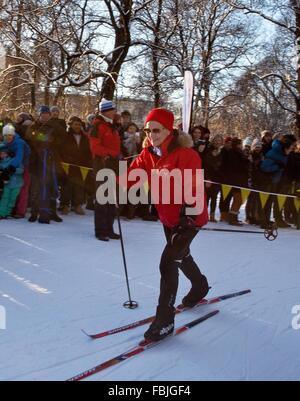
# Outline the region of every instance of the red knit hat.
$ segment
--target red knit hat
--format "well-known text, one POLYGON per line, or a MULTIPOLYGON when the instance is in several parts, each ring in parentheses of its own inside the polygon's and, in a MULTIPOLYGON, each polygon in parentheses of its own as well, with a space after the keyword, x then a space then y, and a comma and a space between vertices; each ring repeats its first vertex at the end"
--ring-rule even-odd
POLYGON ((174 117, 173 113, 163 108, 155 108, 150 111, 145 120, 145 126, 148 122, 153 121, 155 121, 161 124, 167 129, 170 131, 173 131, 174 117))

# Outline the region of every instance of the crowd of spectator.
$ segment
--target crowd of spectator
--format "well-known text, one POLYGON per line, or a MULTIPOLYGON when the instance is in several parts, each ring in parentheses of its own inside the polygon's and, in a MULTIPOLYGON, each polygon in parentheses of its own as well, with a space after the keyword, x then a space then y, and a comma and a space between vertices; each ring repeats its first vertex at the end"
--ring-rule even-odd
MULTIPOLYGON (((60 115, 59 107, 41 106, 36 118, 25 112, 18 114, 14 120, 6 118, 0 121, 0 219, 13 218, 24 218, 29 210, 28 222, 35 223, 48 224, 52 221, 62 222, 62 217, 72 212, 78 215, 85 215, 85 209, 95 210, 95 154, 101 154, 101 150, 93 135, 98 123, 109 122, 119 137, 120 143, 117 158, 127 160, 129 164, 141 150, 144 137, 143 132, 132 119, 130 112, 125 110, 121 114, 113 113, 112 121, 105 115, 109 102, 104 104, 102 113, 88 115, 85 121, 75 115, 66 122, 60 115), (89 171, 86 176, 82 176, 82 167, 89 171)), ((220 213, 220 221, 239 226, 243 224, 238 217, 243 202, 240 188, 297 196, 300 189, 300 142, 291 134, 263 131, 260 137, 250 135, 243 140, 237 137, 219 134, 211 135, 209 129, 199 125, 193 127, 190 132, 194 142, 194 148, 202 159, 206 182, 205 187, 211 222, 217 222, 220 213), (222 183, 233 187, 224 199, 221 187, 222 183)), ((274 218, 278 227, 289 227, 293 224, 299 227, 299 216, 293 198, 288 197, 282 210, 278 204, 276 195, 270 195, 263 208, 259 192, 251 191, 246 204, 246 223, 266 228, 274 218)), ((132 205, 128 204, 120 210, 121 214, 131 219, 137 216, 147 220, 158 220, 150 205, 132 205)), ((114 140, 112 135, 109 140, 114 140)))

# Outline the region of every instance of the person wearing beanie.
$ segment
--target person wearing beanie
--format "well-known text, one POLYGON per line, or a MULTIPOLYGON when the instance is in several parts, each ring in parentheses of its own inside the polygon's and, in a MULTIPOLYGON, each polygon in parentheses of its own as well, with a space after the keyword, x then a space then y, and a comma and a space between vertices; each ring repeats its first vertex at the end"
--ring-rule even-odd
POLYGON ((32 223, 38 220, 42 224, 50 224, 51 221, 62 222, 62 219, 57 215, 56 206, 56 201, 58 197, 58 175, 62 169, 61 164, 60 149, 64 139, 64 132, 60 125, 56 124, 51 118, 51 112, 49 106, 41 106, 39 109, 39 115, 38 119, 33 125, 28 128, 26 135, 26 139, 31 148, 31 155, 29 165, 31 184, 30 193, 31 215, 28 221, 32 223))
MULTIPOLYGON (((183 306, 192 306, 207 295, 209 288, 207 279, 200 271, 190 252, 190 245, 197 234, 199 228, 207 224, 208 216, 206 203, 203 198, 203 211, 195 216, 186 215, 186 205, 183 200, 179 205, 171 196, 169 204, 162 202, 161 196, 154 201, 159 218, 163 225, 167 243, 162 254, 160 264, 161 283, 160 288, 160 294, 156 311, 156 317, 144 335, 146 340, 158 341, 173 332, 174 328, 175 304, 178 286, 178 272, 180 268, 191 283, 191 291, 182 299, 183 306)), ((142 168, 147 174, 151 190, 151 177, 153 170, 158 173, 166 169, 171 172, 175 169, 179 169, 183 175, 187 168, 196 174, 196 170, 201 169, 201 160, 198 154, 192 149, 193 143, 189 134, 179 135, 177 131, 173 130, 174 116, 172 112, 163 108, 157 108, 150 111, 145 120, 145 126, 144 130, 147 135, 144 148, 131 165, 129 171, 142 168)), ((176 182, 171 180, 170 192, 174 193, 176 189, 176 182)), ((181 189, 191 185, 183 177, 181 189)))
POLYGON ((0 149, 5 148, 14 155, 10 161, 10 165, 15 169, 19 167, 23 167, 25 147, 25 143, 16 132, 15 128, 12 124, 8 124, 4 126, 2 133, 4 141, 2 145, 0 143, 0 149))
POLYGON ((12 169, 12 159, 8 154, 12 153, 7 150, 1 151, 0 149, 0 174, 2 173, 5 178, 6 175, 6 181, 4 181, 4 186, 2 195, 0 197, 0 219, 4 219, 10 216, 12 212, 14 207, 21 188, 23 184, 23 169, 21 166, 12 169))
MULTIPOLYGON (((95 118, 89 133, 90 148, 92 153, 93 158, 94 176, 97 177, 97 173, 104 168, 113 169, 117 174, 118 170, 119 157, 121 154, 121 142, 119 133, 114 123, 114 119, 116 114, 116 105, 110 100, 102 99, 99 105, 99 113, 95 118)), ((114 232, 113 226, 115 221, 116 207, 114 204, 99 204, 96 200, 94 209, 95 217, 94 221, 95 225, 95 237, 99 240, 107 242, 110 239, 120 239, 120 236, 114 232)), ((96 181, 96 192, 103 183, 96 181)))
MULTIPOLYGON (((19 136, 12 124, 9 124, 3 127, 3 133, 4 143, 1 145, 0 143, 0 152, 3 148, 13 156, 9 157, 6 161, 8 164, 5 170, 10 174, 14 174, 17 170, 17 175, 18 177, 17 182, 22 184, 21 187, 25 185, 24 182, 27 177, 25 174, 25 168, 27 168, 30 154, 30 148, 28 144, 19 136)), ((19 213, 18 207, 21 197, 20 188, 18 184, 14 187, 7 187, 7 189, 14 189, 12 192, 17 195, 13 202, 9 202, 10 205, 15 204, 17 200, 17 206, 15 212, 10 209, 9 214, 13 214, 13 217, 24 217, 26 210, 22 209, 22 213, 19 213), (18 201, 17 199, 18 195, 19 197, 18 201)), ((7 197, 10 199, 12 197, 7 197)))
POLYGON ((65 120, 61 118, 59 118, 60 112, 60 110, 58 106, 52 106, 50 109, 51 116, 50 120, 52 125, 55 126, 56 130, 65 132, 67 128, 67 125, 65 120))

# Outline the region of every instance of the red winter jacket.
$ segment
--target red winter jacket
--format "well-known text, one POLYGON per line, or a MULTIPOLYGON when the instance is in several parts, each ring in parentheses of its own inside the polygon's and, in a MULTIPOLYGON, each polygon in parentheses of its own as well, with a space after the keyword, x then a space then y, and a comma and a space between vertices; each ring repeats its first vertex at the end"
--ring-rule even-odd
MULTIPOLYGON (((149 146, 143 149, 140 155, 134 160, 129 169, 128 173, 132 170, 138 168, 143 169, 147 172, 149 185, 151 186, 151 171, 156 169, 159 171, 166 169, 170 171, 178 169, 182 172, 186 169, 191 169, 194 177, 195 169, 202 169, 202 162, 197 152, 189 147, 192 146, 192 140, 186 135, 177 136, 170 134, 166 139, 160 148, 162 153, 161 157, 157 156, 153 151, 153 147, 149 146)), ((158 202, 154 202, 161 221, 164 225, 171 228, 177 226, 179 223, 180 215, 183 203, 185 203, 183 198, 180 204, 175 204, 174 201, 174 182, 171 188, 170 204, 165 204, 161 203, 162 197, 161 187, 160 190, 160 198, 158 202)), ((208 216, 206 200, 204 197, 203 212, 196 217, 196 226, 201 227, 208 223, 208 216)), ((129 182, 128 185, 131 186, 135 183, 129 182)), ((182 185, 184 188, 184 179, 182 185)), ((195 183, 193 180, 193 187, 195 183)))
POLYGON ((97 116, 93 123, 93 127, 89 138, 90 142, 90 146, 93 157, 105 157, 110 156, 115 158, 119 156, 121 152, 121 142, 119 134, 110 123, 106 122, 101 116, 97 116))

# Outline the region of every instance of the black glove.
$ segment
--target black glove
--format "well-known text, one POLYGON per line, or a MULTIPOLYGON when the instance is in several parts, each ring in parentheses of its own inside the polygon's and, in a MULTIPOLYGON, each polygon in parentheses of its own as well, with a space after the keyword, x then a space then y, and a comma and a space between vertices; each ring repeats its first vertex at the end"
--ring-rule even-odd
POLYGON ((192 229, 196 229, 196 220, 197 216, 192 215, 194 216, 187 215, 185 214, 186 210, 186 206, 183 206, 181 210, 179 224, 173 229, 173 233, 171 239, 171 243, 173 244, 178 241, 180 241, 180 237, 188 230, 192 229))
POLYGON ((7 168, 3 169, 0 173, 2 182, 4 183, 2 184, 5 184, 9 182, 11 174, 10 175, 9 168, 7 168))

